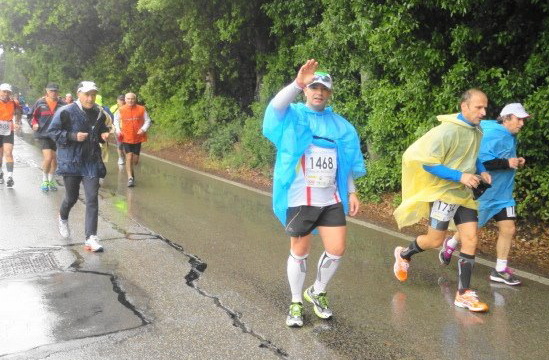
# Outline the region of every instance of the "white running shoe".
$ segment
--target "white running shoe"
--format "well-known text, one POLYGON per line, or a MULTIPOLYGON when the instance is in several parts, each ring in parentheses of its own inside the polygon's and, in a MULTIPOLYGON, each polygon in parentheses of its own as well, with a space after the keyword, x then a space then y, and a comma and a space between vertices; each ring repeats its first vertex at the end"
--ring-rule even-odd
POLYGON ((319 318, 325 319, 329 319, 333 316, 332 311, 329 307, 326 292, 321 293, 317 295, 313 293, 313 286, 311 286, 305 290, 303 295, 305 300, 313 304, 313 309, 315 313, 319 318))
POLYGON ((99 242, 99 238, 95 235, 91 235, 85 242, 85 249, 94 252, 100 252, 104 251, 102 246, 99 242))
POLYGON ((287 327, 302 327, 303 325, 303 307, 302 303, 296 302, 292 302, 289 308, 289 312, 287 316, 286 323, 287 327))
POLYGON ((64 238, 68 238, 70 235, 70 229, 68 223, 68 219, 66 220, 62 220, 60 216, 58 218, 58 226, 60 235, 64 238))
POLYGON ((125 159, 121 157, 119 157, 118 160, 118 165, 124 165, 125 163, 125 159))

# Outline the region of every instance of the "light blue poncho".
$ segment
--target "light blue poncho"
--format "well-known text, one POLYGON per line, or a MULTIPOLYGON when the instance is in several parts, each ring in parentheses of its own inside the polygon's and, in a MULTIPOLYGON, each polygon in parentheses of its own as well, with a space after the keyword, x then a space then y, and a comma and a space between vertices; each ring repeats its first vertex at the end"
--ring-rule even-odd
MULTIPOLYGON (((488 189, 479 199, 479 227, 484 226, 486 222, 503 209, 509 206, 515 206, 516 203, 513 196, 515 169, 503 169, 501 170, 489 170, 492 180, 492 187, 488 189)), ((479 159, 484 162, 498 158, 505 159, 516 157, 516 137, 502 125, 493 120, 483 120, 481 124, 483 135, 480 148, 479 159)))
MULTIPOLYGON (((296 176, 298 162, 308 146, 313 143, 313 136, 333 140, 337 149, 337 170, 336 179, 338 191, 346 214, 348 213, 347 183, 349 174, 355 179, 366 174, 363 157, 360 148, 359 138, 355 129, 347 120, 332 111, 330 106, 320 113, 309 109, 304 103, 292 104, 283 112, 278 111, 269 104, 264 117, 263 128, 263 134, 277 147, 277 152, 273 178, 273 209, 275 214, 284 226, 286 221, 286 211, 288 207, 288 191, 296 176)), ((319 143, 315 139, 314 144, 327 147, 328 142, 319 143)))

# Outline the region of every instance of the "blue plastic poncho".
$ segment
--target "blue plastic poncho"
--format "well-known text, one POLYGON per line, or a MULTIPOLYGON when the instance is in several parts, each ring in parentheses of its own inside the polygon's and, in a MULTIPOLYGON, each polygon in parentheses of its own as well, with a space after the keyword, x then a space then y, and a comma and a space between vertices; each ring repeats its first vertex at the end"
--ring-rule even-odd
POLYGON ((350 174, 355 179, 366 174, 363 157, 360 148, 359 138, 355 129, 347 120, 332 111, 330 106, 320 113, 309 109, 304 103, 292 104, 283 112, 278 111, 269 104, 264 117, 263 128, 263 134, 277 147, 277 152, 273 178, 273 211, 284 226, 286 219, 286 211, 288 207, 288 191, 296 176, 298 162, 308 146, 313 143, 313 136, 325 138, 333 140, 337 149, 337 169, 336 180, 338 191, 346 214, 348 210, 347 181, 350 174))
MULTIPOLYGON (((492 187, 488 189, 479 199, 479 226, 482 226, 495 215, 503 209, 509 206, 515 206, 516 202, 513 198, 514 181, 516 169, 489 170, 492 180, 492 187)), ((480 124, 484 134, 481 143, 479 159, 484 162, 495 159, 506 159, 516 157, 516 137, 502 125, 493 120, 483 120, 480 124)))

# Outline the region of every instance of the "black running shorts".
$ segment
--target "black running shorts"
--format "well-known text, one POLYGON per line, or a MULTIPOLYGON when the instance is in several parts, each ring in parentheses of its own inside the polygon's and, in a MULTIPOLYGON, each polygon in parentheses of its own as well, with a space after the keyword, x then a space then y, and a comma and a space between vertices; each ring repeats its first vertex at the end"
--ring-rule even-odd
MULTIPOLYGON (((453 219, 456 226, 464 223, 473 222, 478 222, 477 210, 472 209, 461 206, 454 205, 450 204, 445 205, 457 206, 453 219)), ((434 203, 430 203, 430 209, 429 226, 434 229, 443 231, 447 230, 449 226, 450 220, 442 221, 433 217, 433 205, 434 203)))
POLYGON ((502 210, 492 217, 496 222, 507 220, 516 220, 516 210, 515 206, 509 206, 507 207, 502 209, 502 210))
POLYGON ((287 234, 293 237, 297 237, 309 235, 316 227, 321 226, 331 227, 346 226, 346 220, 342 203, 341 202, 336 204, 323 207, 309 206, 288 207, 287 212, 286 225, 285 230, 287 234))
POLYGON ((40 145, 42 150, 51 150, 56 151, 57 149, 55 141, 54 141, 50 138, 39 138, 37 139, 40 145))
POLYGON ((0 146, 7 143, 13 144, 14 142, 14 132, 12 131, 10 135, 0 135, 0 146))
POLYGON ((126 143, 122 143, 124 151, 127 153, 132 153, 136 155, 140 155, 141 143, 133 144, 126 143))

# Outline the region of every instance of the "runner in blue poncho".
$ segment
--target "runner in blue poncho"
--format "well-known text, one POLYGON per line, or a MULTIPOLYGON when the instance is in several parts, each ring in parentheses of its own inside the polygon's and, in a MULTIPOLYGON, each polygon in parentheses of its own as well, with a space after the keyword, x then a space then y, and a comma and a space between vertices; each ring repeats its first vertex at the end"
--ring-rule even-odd
MULTIPOLYGON (((516 170, 525 165, 525 159, 517 156, 517 143, 516 136, 524 125, 524 119, 531 117, 520 103, 510 103, 503 108, 497 121, 487 120, 480 122, 484 134, 481 143, 479 158, 492 176, 492 186, 479 199, 479 227, 483 227, 492 217, 497 223, 499 229, 496 250, 497 259, 496 268, 491 271, 490 277, 492 281, 504 283, 513 286, 521 284, 521 282, 507 265, 508 256, 515 233, 516 203, 513 197, 514 182, 516 170)), ((439 256, 442 264, 449 264, 453 252, 457 246, 459 238, 457 233, 451 238, 446 239, 439 256)))
POLYGON ((360 204, 355 192, 354 179, 365 174, 364 160, 360 148, 359 138, 355 128, 346 120, 326 106, 332 94, 333 83, 330 74, 317 72, 318 62, 311 58, 301 67, 295 80, 276 95, 267 107, 263 125, 263 133, 277 148, 273 185, 273 211, 285 227, 286 233, 291 237, 290 254, 287 263, 287 272, 292 296, 292 300, 286 322, 289 327, 301 327, 303 323, 302 297, 313 304, 314 313, 323 320, 333 317, 326 296, 326 286, 336 271, 346 246, 346 223, 345 214, 356 215, 360 204), (302 293, 307 268, 306 261, 311 248, 312 233, 315 229, 321 236, 325 250, 319 259, 316 282, 302 293), (307 103, 291 103, 303 91, 307 103))

